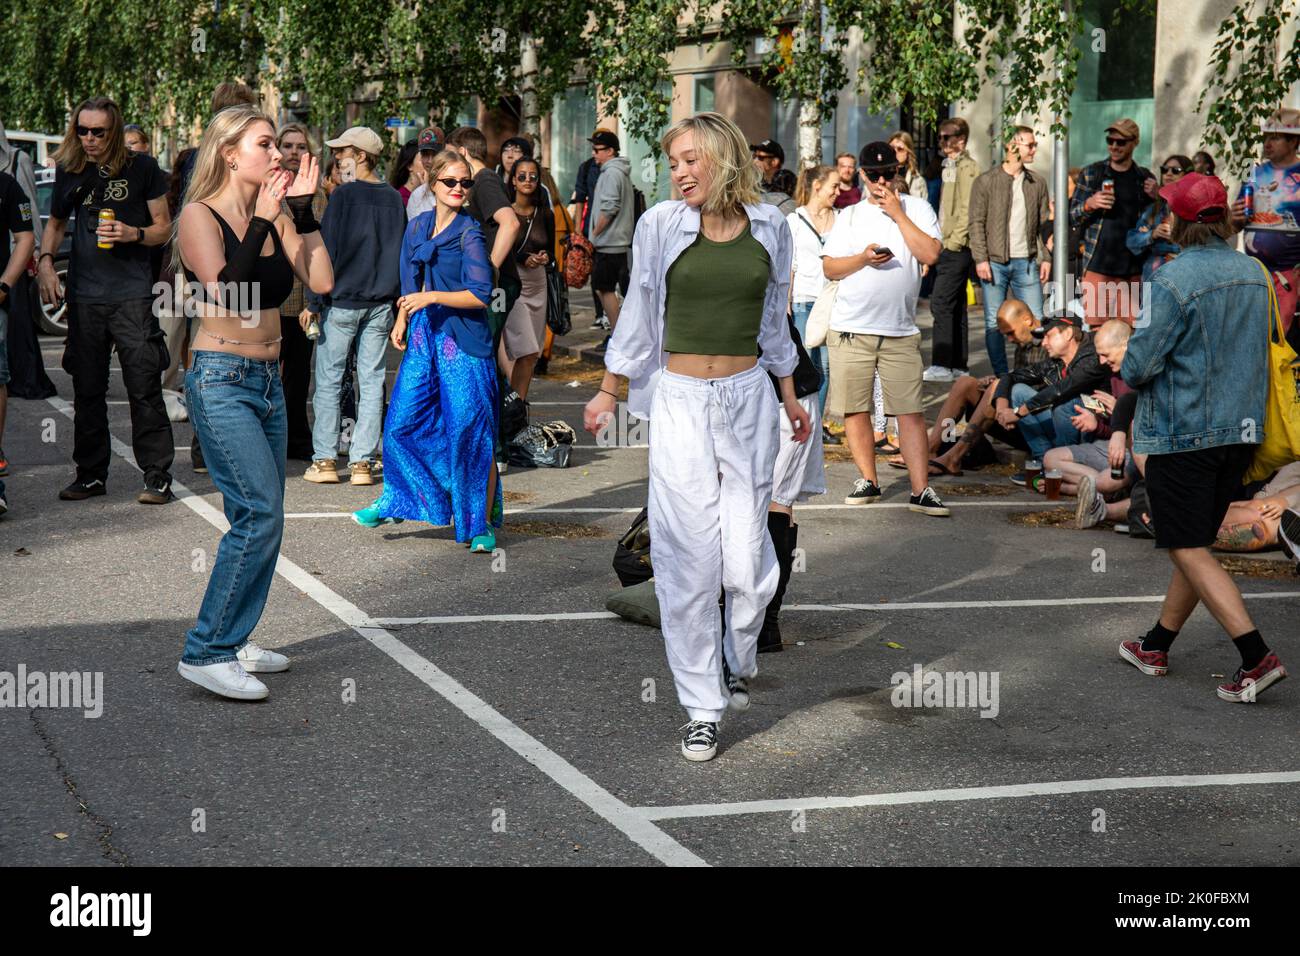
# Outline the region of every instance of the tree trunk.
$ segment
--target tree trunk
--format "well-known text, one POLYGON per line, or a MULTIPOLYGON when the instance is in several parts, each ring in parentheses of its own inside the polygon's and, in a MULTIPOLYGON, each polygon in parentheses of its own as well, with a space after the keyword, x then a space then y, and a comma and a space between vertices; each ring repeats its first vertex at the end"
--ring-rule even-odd
MULTIPOLYGON (((821 163, 821 125, 819 101, 821 83, 819 77, 813 88, 801 91, 798 142, 799 159, 798 168, 804 169, 821 163)), ((822 35, 822 0, 803 0, 804 12, 794 40, 793 48, 795 56, 819 57, 822 35)))
POLYGON ((821 125, 818 104, 815 99, 805 97, 800 103, 799 136, 799 169, 807 168, 821 163, 821 125))
POLYGON ((521 95, 521 132, 530 133, 540 141, 540 111, 535 85, 538 72, 536 40, 530 33, 524 32, 521 39, 520 87, 521 95))

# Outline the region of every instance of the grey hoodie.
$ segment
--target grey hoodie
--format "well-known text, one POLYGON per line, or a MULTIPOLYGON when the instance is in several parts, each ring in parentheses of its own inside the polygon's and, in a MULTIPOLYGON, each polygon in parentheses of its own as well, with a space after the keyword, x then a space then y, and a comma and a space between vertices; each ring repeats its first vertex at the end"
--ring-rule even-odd
POLYGON ((631 248, 634 226, 634 195, 630 175, 630 160, 624 156, 615 156, 603 164, 592 199, 596 217, 592 227, 602 214, 611 217, 611 223, 598 235, 592 235, 591 240, 594 248, 598 251, 608 253, 628 252, 631 248))
MULTIPOLYGON (((33 163, 29 155, 13 146, 9 142, 2 122, 0 122, 0 172, 5 172, 14 177, 32 204, 33 213, 39 209, 33 163)), ((39 220, 33 224, 38 254, 40 246, 42 226, 39 220)), ((7 259, 9 250, 3 250, 3 255, 7 259)))

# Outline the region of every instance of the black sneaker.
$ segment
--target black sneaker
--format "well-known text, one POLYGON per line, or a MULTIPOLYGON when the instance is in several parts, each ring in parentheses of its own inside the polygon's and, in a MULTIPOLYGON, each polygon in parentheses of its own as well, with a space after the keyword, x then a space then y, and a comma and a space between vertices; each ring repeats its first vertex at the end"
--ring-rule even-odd
POLYGON ((681 752, 688 761, 706 761, 714 758, 717 751, 717 723, 693 720, 681 728, 682 735, 681 752))
POLYGON ((909 510, 933 516, 950 516, 950 509, 946 507, 931 487, 927 486, 921 494, 909 496, 909 510))
POLYGON ((835 445, 837 446, 842 444, 842 439, 838 436, 834 434, 824 425, 822 436, 824 445, 835 445))
POLYGON ((59 499, 75 501, 106 494, 106 487, 104 481, 98 479, 87 481, 77 479, 59 492, 59 499))
POLYGON ((195 472, 200 474, 204 474, 208 473, 201 447, 196 434, 191 441, 190 450, 192 467, 195 472))
POLYGON ((1300 561, 1300 513, 1292 509, 1285 509, 1281 515, 1279 529, 1279 542, 1284 550, 1292 559, 1300 561))
POLYGON ((161 475, 146 477, 144 489, 137 495, 137 502, 144 504, 166 504, 176 499, 170 490, 171 478, 161 475))
POLYGON ((881 490, 875 482, 863 478, 855 479, 853 491, 843 500, 845 504, 854 505, 871 504, 881 500, 881 490))
POLYGON ((750 696, 746 678, 738 677, 731 672, 724 652, 722 658, 723 683, 728 695, 729 708, 739 712, 748 709, 750 702, 750 696))

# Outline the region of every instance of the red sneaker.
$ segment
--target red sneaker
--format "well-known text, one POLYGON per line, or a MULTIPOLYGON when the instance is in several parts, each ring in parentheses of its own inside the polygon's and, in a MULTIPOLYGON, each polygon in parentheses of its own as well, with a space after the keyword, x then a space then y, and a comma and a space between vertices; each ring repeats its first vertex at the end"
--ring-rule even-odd
POLYGON ((1119 656, 1124 660, 1132 664, 1145 674, 1149 676, 1164 676, 1168 670, 1168 653, 1164 651, 1146 651, 1142 649, 1142 640, 1123 641, 1119 647, 1119 656))
POLYGON ((1230 682, 1221 685, 1216 689, 1219 698, 1229 702, 1251 703, 1256 701, 1258 695, 1272 685, 1282 680, 1287 676, 1287 672, 1275 653, 1270 652, 1253 668, 1249 670, 1239 668, 1230 682))

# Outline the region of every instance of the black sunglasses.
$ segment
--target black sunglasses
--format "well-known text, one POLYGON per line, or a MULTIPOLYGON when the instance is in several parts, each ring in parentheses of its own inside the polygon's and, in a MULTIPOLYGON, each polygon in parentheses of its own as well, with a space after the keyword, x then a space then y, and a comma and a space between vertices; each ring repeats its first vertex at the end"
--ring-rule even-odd
POLYGON ((1186 170, 1180 166, 1161 166, 1161 173, 1176 174, 1183 174, 1186 170))
POLYGON ((515 176, 515 180, 518 182, 537 182, 539 178, 536 173, 520 173, 515 176))
POLYGON ((1131 141, 1125 138, 1107 137, 1106 140, 1107 145, 1112 146, 1122 146, 1126 145, 1131 141))
POLYGON ((453 188, 458 185, 463 189, 468 190, 472 188, 474 184, 474 180, 467 178, 458 179, 450 177, 445 178, 438 178, 436 181, 448 188, 453 188))
POLYGON ((76 130, 78 135, 84 137, 89 135, 101 139, 106 137, 108 130, 103 127, 89 127, 77 125, 76 130))
POLYGON ((899 166, 870 169, 863 168, 863 173, 867 180, 873 182, 881 180, 891 180, 897 177, 899 166))

